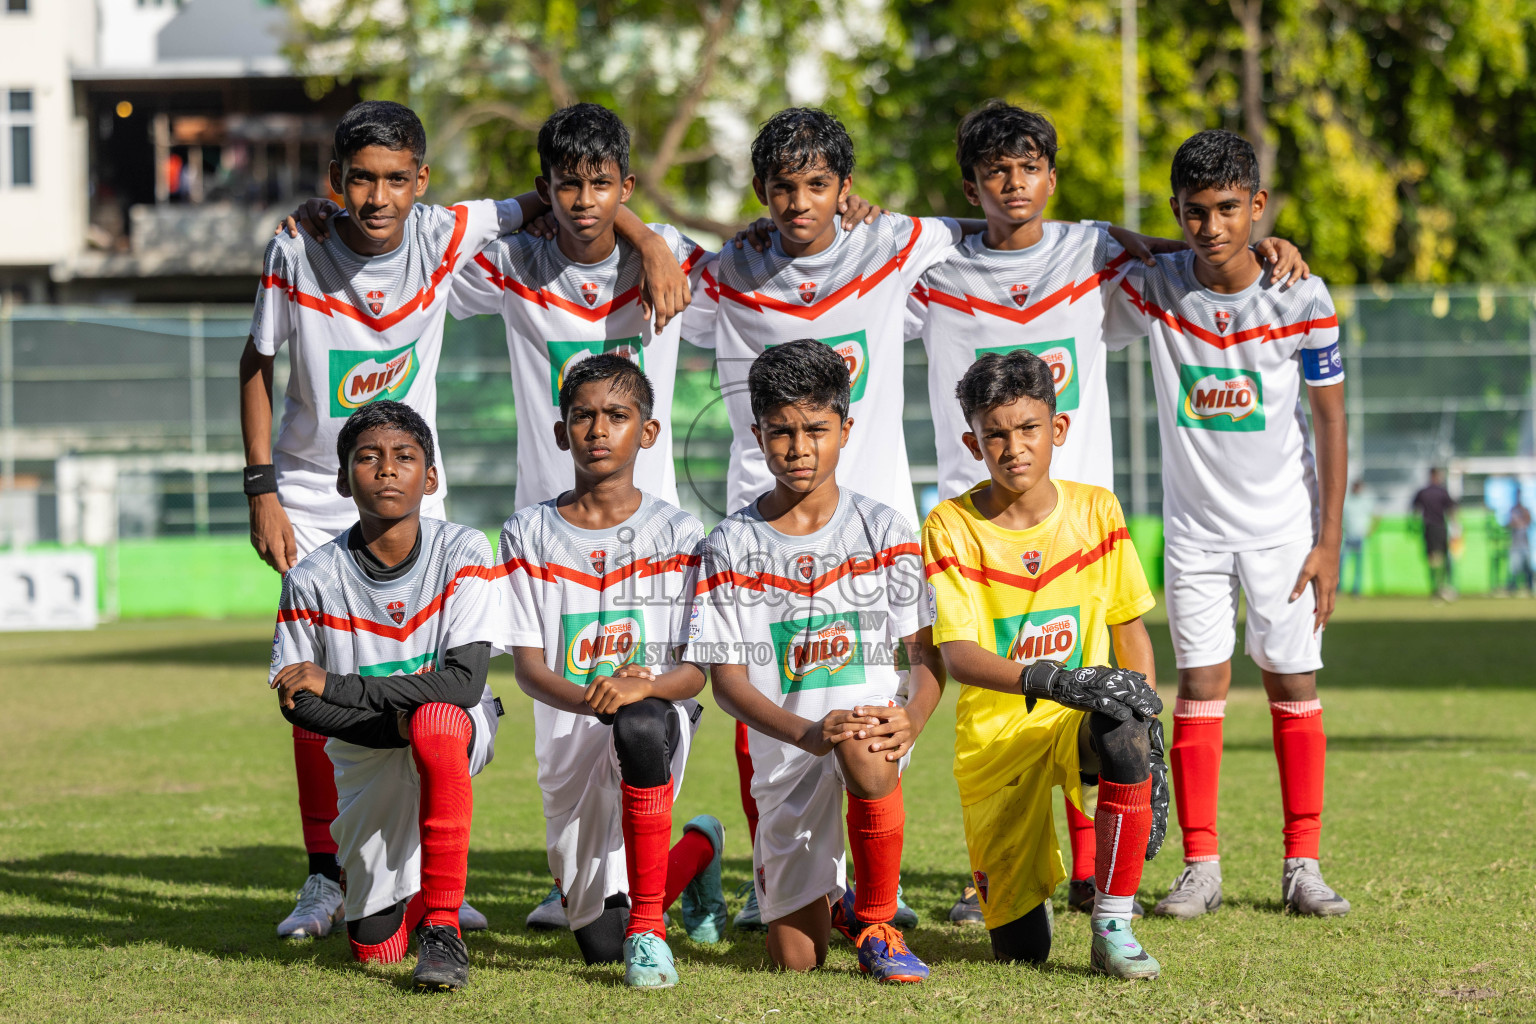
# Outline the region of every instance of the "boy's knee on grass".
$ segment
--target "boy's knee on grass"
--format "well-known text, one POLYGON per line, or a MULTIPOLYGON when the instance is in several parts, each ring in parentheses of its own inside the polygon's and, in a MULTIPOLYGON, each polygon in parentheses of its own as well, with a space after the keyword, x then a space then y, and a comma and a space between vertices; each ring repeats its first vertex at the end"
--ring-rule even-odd
POLYGON ((1042 902, 1026 914, 989 932, 995 959, 1003 962, 1044 963, 1049 956, 1052 940, 1052 927, 1046 904, 1042 902))
POLYGON ((772 962, 781 970, 800 972, 813 970, 824 965, 830 937, 830 907, 825 897, 768 924, 767 948, 772 962))

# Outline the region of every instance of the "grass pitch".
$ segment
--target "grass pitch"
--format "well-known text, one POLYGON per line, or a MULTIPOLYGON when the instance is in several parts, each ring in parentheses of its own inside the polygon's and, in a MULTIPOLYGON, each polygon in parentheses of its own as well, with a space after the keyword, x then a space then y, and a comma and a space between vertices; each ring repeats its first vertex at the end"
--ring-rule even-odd
MULTIPOLYGON (((1161 980, 1131 986, 1088 975, 1087 920, 1066 913, 1058 893, 1056 946, 1044 970, 993 964, 985 933, 943 923, 967 866, 950 762, 953 692, 930 723, 907 778, 906 896, 924 919, 909 941, 934 969, 926 986, 880 988, 860 976, 848 946, 835 943, 825 971, 797 978, 770 972, 760 935, 702 948, 673 933, 683 984, 668 993, 626 992, 618 968, 582 966, 572 937, 528 934, 520 922, 549 886, 527 703, 499 658, 492 683, 508 704, 495 761, 478 780, 468 893, 494 928, 470 938, 471 988, 453 996, 418 996, 408 989, 411 964, 365 969, 350 963, 344 936, 290 946, 273 935, 304 875, 288 732, 263 684, 271 630, 267 622, 116 624, 86 635, 0 634, 0 1020, 396 1021, 401 1020, 686 1020, 786 1024, 793 1020, 1387 1021, 1536 1019, 1536 873, 1530 848, 1536 825, 1536 607, 1526 602, 1465 601, 1448 608, 1417 602, 1346 603, 1327 638, 1323 693, 1331 751, 1323 844, 1325 875, 1356 907, 1344 920, 1297 920, 1280 914, 1280 807, 1267 713, 1252 665, 1240 665, 1228 712, 1222 794, 1225 908, 1200 922, 1143 921, 1136 932, 1165 966, 1161 980)), ((727 823, 727 888, 748 878, 751 857, 737 796, 729 720, 705 696, 707 710, 675 820, 708 810, 727 823)), ((1140 899, 1150 906, 1181 867, 1176 826, 1162 855, 1148 867, 1140 899)), ((1165 684, 1173 678, 1165 627, 1154 627, 1165 684)))

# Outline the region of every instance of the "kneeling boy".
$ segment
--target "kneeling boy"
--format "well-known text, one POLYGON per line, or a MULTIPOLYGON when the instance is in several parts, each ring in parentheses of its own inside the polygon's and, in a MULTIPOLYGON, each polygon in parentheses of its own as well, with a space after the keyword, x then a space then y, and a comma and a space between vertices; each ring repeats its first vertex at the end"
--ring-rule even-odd
POLYGON ((520 687, 535 700, 535 751, 547 825, 547 857, 578 945, 587 963, 624 962, 626 985, 647 988, 670 988, 679 980, 666 938, 665 908, 682 894, 684 926, 695 941, 718 942, 727 921, 719 870, 724 828, 710 815, 688 821, 681 841, 669 852, 673 805, 702 709, 694 699, 705 683, 702 669, 678 660, 696 577, 702 526, 693 516, 633 485, 637 456, 656 442, 661 425, 652 416, 654 392, 645 374, 625 357, 602 353, 579 362, 566 373, 560 389, 561 421, 553 426, 557 444, 573 458, 575 487, 553 499, 520 510, 503 525, 500 555, 507 581, 509 645, 520 687))
POLYGON ((948 674, 960 682, 955 761, 973 877, 997 959, 1042 962, 1050 951, 1052 926, 1047 900, 1065 877, 1049 806, 1052 787, 1061 786, 1073 804, 1082 809, 1081 770, 1100 777, 1095 826, 1098 846, 1091 963, 1094 970, 1123 978, 1156 978, 1160 965, 1136 943, 1129 926, 1144 858, 1154 855, 1165 831, 1167 804, 1158 698, 1148 684, 1154 673, 1152 644, 1139 617, 1155 605, 1114 494, 1100 487, 1050 478, 1052 450, 1066 439, 1067 416, 1056 414, 1051 368, 1032 352, 984 355, 967 370, 955 390, 968 428, 962 438, 975 459, 985 463, 990 479, 934 508, 923 525, 923 551, 936 612, 933 634, 948 674), (1111 644, 1120 669, 1107 667, 1111 644))
POLYGON ((852 427, 848 370, 837 351, 811 339, 769 348, 754 361, 747 378, 756 439, 775 487, 720 523, 705 543, 687 660, 710 665, 714 695, 725 711, 750 728, 751 786, 760 815, 754 841, 755 892, 776 966, 805 971, 823 964, 833 921, 857 945, 861 969, 883 981, 920 982, 929 974, 893 926, 904 826, 900 776, 912 745, 940 696, 935 653, 926 639, 920 553, 906 519, 899 511, 837 485, 838 460, 852 427), (857 893, 847 899, 842 814, 846 789, 848 830, 858 879, 857 893))
POLYGON ((391 963, 403 959, 412 929, 420 943, 414 978, 417 989, 459 989, 468 983, 467 954, 457 923, 465 885, 472 806, 471 778, 491 760, 499 706, 485 681, 499 626, 490 545, 478 530, 421 516, 422 502, 438 488, 431 428, 417 412, 402 403, 382 399, 353 412, 338 434, 338 490, 357 505, 360 522, 304 558, 284 576, 269 677, 290 723, 329 738, 325 748, 335 770, 339 812, 330 827, 344 874, 346 926, 357 960, 391 963))

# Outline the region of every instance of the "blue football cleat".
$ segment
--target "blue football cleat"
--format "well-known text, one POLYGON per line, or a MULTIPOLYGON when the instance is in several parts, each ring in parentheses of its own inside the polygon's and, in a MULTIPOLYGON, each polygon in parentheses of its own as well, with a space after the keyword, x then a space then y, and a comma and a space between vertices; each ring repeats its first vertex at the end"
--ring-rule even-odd
POLYGON ((908 948, 900 931, 890 924, 874 924, 864 929, 856 942, 860 969, 878 981, 894 983, 921 983, 929 977, 929 968, 908 948))

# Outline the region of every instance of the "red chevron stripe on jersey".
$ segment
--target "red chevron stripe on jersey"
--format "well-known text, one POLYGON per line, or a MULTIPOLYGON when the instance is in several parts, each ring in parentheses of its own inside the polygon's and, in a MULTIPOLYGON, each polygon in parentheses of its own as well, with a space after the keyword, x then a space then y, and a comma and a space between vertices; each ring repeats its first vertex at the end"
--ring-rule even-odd
POLYGON ((755 291, 749 294, 738 291, 717 281, 710 269, 705 269, 703 277, 705 286, 712 299, 728 299, 758 312, 774 311, 810 320, 817 319, 850 296, 868 294, 893 272, 904 264, 923 231, 921 220, 912 218, 913 231, 906 245, 886 263, 867 277, 860 274, 838 289, 821 296, 814 303, 796 305, 755 291))
POLYGON ((462 206, 452 206, 456 221, 442 260, 433 271, 426 285, 394 311, 379 317, 374 317, 345 301, 328 295, 312 295, 298 290, 296 286, 276 275, 263 275, 260 286, 265 289, 277 288, 286 292, 289 301, 329 316, 343 315, 381 333, 420 309, 429 307, 435 299, 435 290, 451 272, 457 260, 459 247, 468 225, 468 210, 462 206))
POLYGON ((1123 264, 1130 258, 1124 251, 1100 271, 1078 282, 1067 285, 1022 309, 1015 306, 1005 306, 967 294, 959 296, 944 292, 934 287, 919 284, 913 293, 921 302, 942 305, 973 316, 979 311, 1022 324, 1029 322, 1065 301, 1070 304, 1094 291, 1102 284, 1114 278, 1123 264))
POLYGON ((782 590, 804 596, 813 596, 830 584, 844 577, 855 577, 893 566, 896 558, 905 555, 921 557, 921 549, 915 542, 891 546, 876 553, 866 559, 850 558, 813 580, 794 580, 770 573, 749 575, 731 571, 721 572, 699 581, 698 593, 704 593, 718 586, 728 584, 760 592, 767 588, 782 590))
POLYGON ((409 619, 398 625, 381 623, 354 615, 344 618, 326 613, 317 609, 293 608, 279 610, 277 622, 304 620, 321 626, 343 632, 366 632, 399 642, 405 640, 440 611, 445 600, 453 594, 461 579, 474 577, 491 581, 501 574, 498 569, 477 565, 469 565, 460 569, 441 592, 409 619))
POLYGON ((1082 570, 1108 555, 1121 540, 1129 540, 1128 528, 1122 527, 1107 535, 1101 543, 1093 548, 1075 552, 1040 572, 1038 576, 1033 578, 1012 573, 985 565, 979 567, 964 565, 953 555, 925 564, 925 575, 930 578, 954 567, 966 579, 989 586, 995 583, 1031 592, 1036 592, 1070 569, 1082 570))
MULTIPOLYGON (((640 295, 640 289, 637 284, 603 305, 590 308, 567 299, 547 289, 532 289, 502 274, 484 254, 478 254, 474 261, 485 273, 488 279, 498 287, 543 308, 554 307, 594 323, 603 320, 614 311, 636 300, 640 295)), ((697 247, 680 266, 684 274, 690 272, 704 254, 702 247, 697 247)))
POLYGON ((1219 334, 1163 309, 1141 296, 1128 281, 1122 280, 1121 287, 1138 310, 1161 321, 1174 330, 1223 350, 1249 340, 1260 339, 1261 343, 1311 331, 1338 327, 1337 315, 1275 327, 1265 324, 1243 330, 1228 336, 1219 334))
POLYGON ((699 564, 699 557, 691 554, 677 554, 660 560, 643 557, 601 576, 584 572, 570 566, 555 564, 541 565, 528 559, 516 558, 507 561, 498 567, 498 575, 508 575, 520 569, 540 581, 554 583, 563 580, 585 586, 598 592, 632 577, 643 579, 669 572, 677 572, 699 564))

